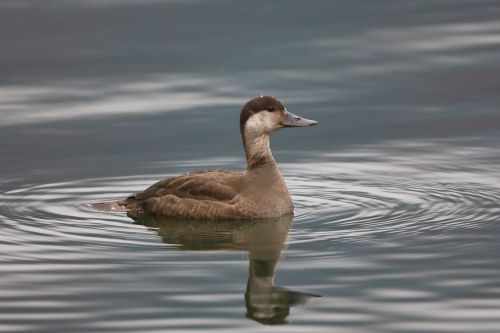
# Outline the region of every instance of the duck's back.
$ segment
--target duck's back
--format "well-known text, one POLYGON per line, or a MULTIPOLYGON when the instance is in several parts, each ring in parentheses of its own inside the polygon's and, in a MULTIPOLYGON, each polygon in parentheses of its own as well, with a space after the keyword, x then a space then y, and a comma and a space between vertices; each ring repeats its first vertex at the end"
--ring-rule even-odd
POLYGON ((120 204, 130 211, 138 211, 153 215, 189 218, 214 219, 225 219, 246 218, 250 217, 248 207, 241 203, 238 197, 244 182, 244 173, 224 170, 208 170, 204 171, 192 172, 165 179, 154 184, 145 190, 129 197, 120 204))

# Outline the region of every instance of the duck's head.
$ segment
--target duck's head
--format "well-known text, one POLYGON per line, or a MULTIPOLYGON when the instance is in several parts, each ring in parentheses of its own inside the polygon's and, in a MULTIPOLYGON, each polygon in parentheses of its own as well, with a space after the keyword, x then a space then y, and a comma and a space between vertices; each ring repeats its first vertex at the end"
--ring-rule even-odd
POLYGON ((259 96, 247 102, 242 108, 240 116, 240 129, 244 136, 248 136, 257 137, 263 135, 267 135, 276 130, 286 127, 303 127, 316 125, 319 122, 312 120, 306 119, 287 111, 283 104, 277 98, 270 96, 259 96))

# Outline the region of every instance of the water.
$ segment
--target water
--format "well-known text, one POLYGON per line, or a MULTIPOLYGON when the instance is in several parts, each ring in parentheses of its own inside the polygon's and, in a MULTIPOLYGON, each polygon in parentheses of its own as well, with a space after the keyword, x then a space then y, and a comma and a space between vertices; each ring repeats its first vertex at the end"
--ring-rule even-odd
POLYGON ((500 93, 500 7, 497 1, 381 1, 375 2, 329 1, 304 2, 166 1, 7 1, 0 5, 0 332, 235 332, 334 332, 497 332, 500 325, 500 241, 500 93), (90 203, 122 198, 162 178, 190 170, 209 168, 243 169, 244 164, 238 126, 238 111, 246 100, 261 93, 279 96, 290 111, 321 122, 313 128, 284 130, 272 136, 272 147, 296 205, 294 218, 236 224, 131 218, 122 213, 95 212, 90 203))

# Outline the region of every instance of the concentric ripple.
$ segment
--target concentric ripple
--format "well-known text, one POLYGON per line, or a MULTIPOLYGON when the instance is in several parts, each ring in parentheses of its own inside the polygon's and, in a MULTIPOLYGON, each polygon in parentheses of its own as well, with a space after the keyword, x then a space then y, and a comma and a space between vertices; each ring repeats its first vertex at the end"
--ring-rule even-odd
POLYGON ((129 193, 135 186, 140 186, 148 182, 135 179, 123 178, 113 179, 88 179, 69 182, 35 185, 12 189, 8 189, 0 195, 0 218, 6 223, 2 229, 3 238, 10 240, 9 244, 4 244, 10 252, 20 256, 25 252, 30 253, 33 249, 32 255, 40 255, 39 246, 50 248, 54 246, 77 247, 84 246, 86 250, 99 249, 103 247, 116 249, 121 247, 152 246, 156 243, 150 241, 155 237, 141 227, 131 224, 129 219, 123 214, 103 214, 92 209, 89 205, 92 201, 114 197, 122 197, 129 193), (130 224, 125 227, 124 223, 130 224))
MULTIPOLYGON (((283 164, 283 172, 295 203, 295 228, 291 242, 312 242, 340 238, 358 242, 382 235, 400 237, 422 234, 445 234, 455 229, 472 230, 486 227, 490 224, 497 223, 500 213, 500 179, 496 178, 497 169, 495 165, 483 165, 464 174, 464 165, 457 165, 457 170, 429 170, 427 165, 409 166, 408 160, 398 161, 366 160, 357 164, 352 162, 353 157, 360 159, 359 152, 346 156, 335 156, 336 161, 316 163, 305 170, 302 164, 283 164)), ((40 241, 46 238, 52 240, 56 237, 75 240, 87 237, 87 241, 106 244, 124 243, 128 244, 147 244, 151 238, 148 233, 134 230, 133 238, 123 224, 131 221, 122 213, 111 214, 96 211, 90 207, 90 203, 122 198, 147 186, 166 175, 148 175, 146 176, 90 179, 19 187, 5 190, 0 196, 0 216, 7 222, 3 232, 26 233, 40 241), (103 229, 114 233, 113 238, 100 238, 103 229)))
POLYGON ((405 237, 418 235, 429 236, 444 236, 452 234, 456 231, 471 231, 491 226, 498 223, 500 216, 500 180, 497 176, 500 172, 500 168, 492 163, 484 163, 482 154, 476 154, 472 151, 469 157, 463 159, 463 152, 458 156, 450 155, 437 157, 433 155, 402 158, 389 157, 381 152, 375 158, 372 152, 355 152, 342 156, 335 156, 335 161, 316 163, 312 169, 304 171, 297 165, 288 166, 290 173, 287 180, 296 204, 296 213, 295 224, 301 226, 296 236, 306 242, 328 239, 344 238, 354 242, 358 242, 380 237, 405 237), (364 162, 352 162, 364 155, 364 162), (441 169, 446 162, 447 168, 441 169))
POLYGON ((499 214, 500 188, 485 184, 465 182, 458 183, 435 182, 431 180, 409 180, 402 176, 394 176, 383 179, 358 179, 354 180, 334 179, 326 179, 305 174, 289 178, 297 207, 296 223, 307 227, 314 220, 314 230, 306 229, 304 237, 313 242, 324 237, 331 238, 346 237, 358 242, 377 233, 405 236, 434 231, 434 232, 445 233, 457 228, 476 229, 498 221, 499 214), (326 236, 314 234, 326 230, 326 236))

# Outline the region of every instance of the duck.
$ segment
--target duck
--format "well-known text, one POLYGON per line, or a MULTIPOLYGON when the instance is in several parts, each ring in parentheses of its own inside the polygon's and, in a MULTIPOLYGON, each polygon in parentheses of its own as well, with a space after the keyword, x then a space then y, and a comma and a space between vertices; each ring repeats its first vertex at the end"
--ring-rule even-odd
POLYGON ((246 171, 233 171, 216 169, 190 172, 161 180, 142 191, 129 196, 117 204, 126 212, 185 219, 204 220, 245 220, 273 218, 293 213, 294 205, 283 178, 270 149, 270 134, 282 128, 305 127, 316 125, 317 121, 301 117, 289 112, 279 100, 272 96, 258 96, 245 103, 240 113, 240 129, 246 160, 246 171))

